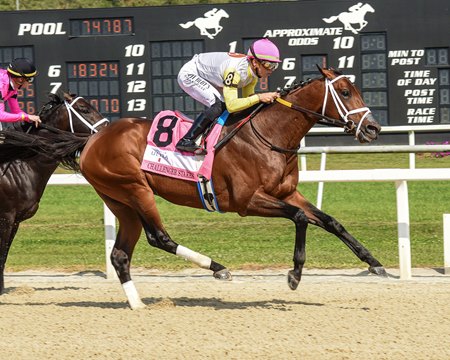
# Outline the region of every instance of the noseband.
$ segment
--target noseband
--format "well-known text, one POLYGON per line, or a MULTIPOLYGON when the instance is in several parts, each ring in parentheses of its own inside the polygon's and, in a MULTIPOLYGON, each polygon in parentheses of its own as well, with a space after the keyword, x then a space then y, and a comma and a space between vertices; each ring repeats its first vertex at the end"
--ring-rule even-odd
POLYGON ((72 134, 73 133, 75 133, 73 125, 73 120, 72 113, 74 113, 79 120, 91 130, 91 133, 95 133, 99 131, 95 129, 104 123, 106 122, 110 123, 108 119, 104 118, 100 120, 94 124, 91 124, 76 111, 73 106, 78 100, 83 99, 82 97, 76 97, 76 98, 72 100, 73 101, 69 103, 68 101, 64 100, 64 104, 68 113, 70 126, 72 134))

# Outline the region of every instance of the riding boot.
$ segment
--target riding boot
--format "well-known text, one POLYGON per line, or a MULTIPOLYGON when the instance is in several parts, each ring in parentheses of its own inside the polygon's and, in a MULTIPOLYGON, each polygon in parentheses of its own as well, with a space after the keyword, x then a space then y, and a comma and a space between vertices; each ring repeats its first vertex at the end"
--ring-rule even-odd
POLYGON ((195 153, 203 156, 206 152, 202 147, 196 144, 196 140, 202 135, 208 126, 212 121, 205 116, 202 112, 195 120, 191 127, 188 131, 184 136, 184 137, 180 139, 176 145, 176 148, 181 151, 190 152, 195 153))

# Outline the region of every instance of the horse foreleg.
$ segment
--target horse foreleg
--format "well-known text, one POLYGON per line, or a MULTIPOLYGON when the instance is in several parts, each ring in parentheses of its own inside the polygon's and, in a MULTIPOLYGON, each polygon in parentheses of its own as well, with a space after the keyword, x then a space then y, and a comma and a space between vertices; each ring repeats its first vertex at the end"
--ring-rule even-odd
POLYGON ((308 224, 304 219, 305 219, 304 213, 300 210, 295 217, 294 220, 296 228, 296 234, 294 252, 293 260, 294 264, 294 269, 288 272, 288 284, 291 290, 296 290, 300 282, 302 274, 303 267, 306 260, 306 232, 308 224))
POLYGON ((351 250, 361 261, 366 262, 369 266, 369 271, 377 275, 387 276, 385 269, 379 261, 357 240, 343 227, 343 225, 334 218, 318 209, 310 203, 307 212, 310 223, 320 227, 336 236, 348 246, 351 250))
POLYGON ((298 287, 301 279, 303 267, 306 260, 306 234, 308 223, 308 218, 302 209, 296 206, 279 199, 273 197, 263 192, 256 192, 247 206, 246 215, 250 215, 268 217, 280 217, 289 219, 294 222, 296 231, 295 236, 295 243, 293 260, 294 264, 294 269, 288 272, 288 284, 291 289, 294 290, 298 287))

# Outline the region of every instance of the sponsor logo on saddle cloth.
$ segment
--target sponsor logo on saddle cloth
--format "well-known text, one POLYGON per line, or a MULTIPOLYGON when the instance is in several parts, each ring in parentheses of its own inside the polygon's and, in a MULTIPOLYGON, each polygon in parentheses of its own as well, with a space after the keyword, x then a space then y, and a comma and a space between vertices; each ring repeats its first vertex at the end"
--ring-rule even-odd
POLYGON ((186 117, 186 115, 176 111, 165 110, 159 113, 155 118, 153 122, 147 138, 147 145, 141 165, 141 169, 151 172, 175 178, 197 182, 202 178, 209 180, 211 179, 212 167, 214 156, 214 146, 217 142, 222 128, 228 114, 227 112, 221 115, 207 136, 205 140, 207 155, 197 155, 185 152, 181 152, 175 148, 176 144, 187 131, 192 124, 192 120, 186 117))

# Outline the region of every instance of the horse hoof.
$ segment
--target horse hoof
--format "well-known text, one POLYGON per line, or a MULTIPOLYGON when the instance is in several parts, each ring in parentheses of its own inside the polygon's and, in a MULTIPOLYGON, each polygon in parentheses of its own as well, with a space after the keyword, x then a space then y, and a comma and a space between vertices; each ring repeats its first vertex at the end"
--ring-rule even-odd
POLYGON ((131 310, 138 310, 147 308, 147 306, 141 301, 136 301, 138 302, 130 303, 129 303, 131 310))
POLYGON ((369 267, 369 272, 379 276, 386 277, 388 276, 386 271, 385 270, 383 266, 378 266, 372 267, 373 266, 369 267))
POLYGON ((288 273, 288 285, 291 290, 296 290, 300 282, 300 278, 297 279, 293 270, 290 270, 288 273))
POLYGON ((231 273, 227 270, 229 269, 222 269, 222 270, 214 272, 213 277, 219 280, 224 280, 231 281, 232 279, 231 273))

